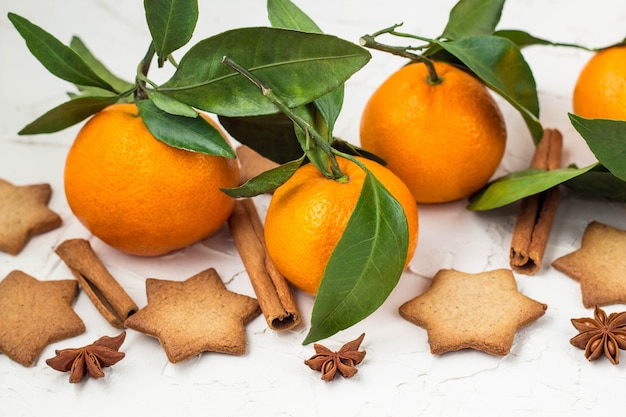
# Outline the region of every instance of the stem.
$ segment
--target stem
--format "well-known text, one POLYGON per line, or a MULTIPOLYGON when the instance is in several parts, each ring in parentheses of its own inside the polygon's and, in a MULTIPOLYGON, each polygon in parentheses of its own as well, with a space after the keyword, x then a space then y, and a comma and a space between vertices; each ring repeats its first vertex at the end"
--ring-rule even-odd
MULTIPOLYGON (((305 120, 296 114, 267 86, 253 74, 226 56, 224 56, 221 62, 227 65, 247 79, 260 89, 261 93, 274 104, 299 127, 304 130, 307 137, 312 139, 316 146, 319 148, 328 156, 330 164, 330 172, 322 173, 327 177, 340 182, 345 182, 348 178, 340 169, 334 154, 332 146, 305 120)), ((302 149, 306 152, 310 149, 302 149)))
POLYGON ((151 63, 156 52, 153 42, 151 42, 147 51, 144 57, 140 63, 138 67, 136 81, 138 87, 135 92, 135 99, 138 100, 146 99, 147 97, 146 89, 147 75, 149 71, 151 63))
POLYGON ((377 37, 383 34, 389 34, 402 37, 407 37, 421 40, 427 42, 432 43, 432 40, 414 35, 407 34, 395 31, 395 28, 401 26, 401 24, 397 24, 387 28, 386 28, 376 32, 372 35, 365 35, 360 38, 360 44, 364 47, 390 53, 399 56, 407 58, 415 62, 420 62, 425 64, 429 73, 428 82, 432 84, 439 84, 442 80, 437 73, 433 61, 428 58, 410 51, 425 49, 425 46, 419 47, 404 47, 387 45, 376 41, 376 36, 377 37))

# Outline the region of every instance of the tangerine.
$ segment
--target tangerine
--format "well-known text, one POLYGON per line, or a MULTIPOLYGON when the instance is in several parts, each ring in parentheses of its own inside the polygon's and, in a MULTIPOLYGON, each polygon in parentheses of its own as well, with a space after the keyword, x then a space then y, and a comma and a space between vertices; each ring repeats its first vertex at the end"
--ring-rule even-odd
POLYGON ((369 99, 363 111, 360 129, 361 147, 383 158, 387 163, 387 167, 406 183, 418 203, 441 203, 468 197, 486 184, 502 161, 506 143, 506 129, 503 117, 497 104, 484 84, 463 70, 443 62, 434 62, 435 68, 441 80, 438 84, 430 82, 426 65, 422 63, 413 63, 403 67, 382 83, 369 99))
MULTIPOLYGON (((366 172, 355 163, 342 157, 338 157, 339 168, 349 177, 349 182, 343 183, 326 178, 312 163, 300 167, 290 179, 276 190, 270 202, 265 219, 265 237, 268 253, 279 271, 296 287, 311 294, 316 294, 327 264, 335 247, 340 240, 360 195, 366 172)), ((405 267, 411 259, 417 245, 418 221, 417 206, 410 192, 404 183, 390 171, 376 162, 362 158, 358 158, 386 188, 403 207, 407 219, 409 234, 409 242, 405 267)))
MULTIPOLYGON (((138 115, 138 110, 135 104, 115 104, 92 116, 79 132, 67 155, 64 176, 65 192, 69 206, 81 223, 96 236, 112 247, 131 254, 147 256, 161 255, 179 249, 213 234, 226 222, 234 207, 234 200, 219 189, 237 186, 239 171, 237 160, 174 148, 158 140, 152 135, 138 115)), ((216 123, 205 117, 211 123, 217 127, 216 123)))
POLYGON ((573 112, 582 117, 622 120, 626 120, 626 45, 608 48, 600 51, 593 55, 583 68, 577 80, 573 94, 573 112))

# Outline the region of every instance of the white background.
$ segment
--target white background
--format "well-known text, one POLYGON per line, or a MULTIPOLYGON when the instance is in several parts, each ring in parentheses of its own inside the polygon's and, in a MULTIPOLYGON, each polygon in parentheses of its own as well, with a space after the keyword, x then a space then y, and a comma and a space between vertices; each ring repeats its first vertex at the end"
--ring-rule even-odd
MULTIPOLYGON (((333 350, 364 332, 367 355, 355 378, 325 383, 302 362, 313 354, 313 347, 300 344, 307 332, 313 297, 297 293, 299 307, 307 320, 296 330, 279 334, 269 330, 261 316, 247 326, 248 353, 241 358, 208 352, 179 365, 171 365, 156 340, 129 330, 123 349, 127 358, 106 371, 104 379, 69 385, 67 375, 51 370, 44 362, 59 348, 84 346, 102 336, 118 333, 103 320, 83 292, 76 298, 75 309, 88 326, 86 334, 49 346, 32 368, 25 368, 0 353, 0 416, 61 416, 129 414, 158 415, 378 416, 598 416, 620 412, 626 378, 626 362, 615 366, 603 359, 590 363, 568 341, 577 333, 568 320, 593 314, 582 306, 579 284, 548 266, 553 259, 578 248, 584 227, 593 219, 624 229, 624 205, 576 197, 565 190, 545 256, 543 270, 534 277, 515 275, 521 293, 549 305, 545 316, 517 333, 511 354, 498 358, 474 350, 431 356, 425 331, 399 318, 397 306, 428 289, 430 279, 440 268, 454 268, 470 273, 508 266, 509 241, 517 210, 515 205, 483 214, 466 211, 466 201, 420 207, 420 235, 416 255, 389 300, 368 319, 322 342, 333 350)), ((51 135, 20 137, 16 132, 41 114, 64 101, 72 86, 52 76, 34 59, 6 17, 8 11, 22 15, 66 42, 77 34, 108 67, 121 76, 130 79, 150 42, 141 1, 115 0, 5 0, 0 3, 0 177, 17 185, 49 182, 54 191, 50 207, 63 217, 64 227, 32 240, 18 257, 0 253, 0 279, 16 268, 43 280, 69 278, 69 271, 52 250, 66 238, 88 237, 99 256, 141 307, 145 304, 144 280, 148 277, 183 280, 207 267, 215 267, 231 291, 254 295, 226 227, 210 239, 162 258, 142 259, 121 254, 90 235, 71 214, 63 194, 62 176, 65 155, 79 126, 51 135)), ((517 28, 546 39, 595 47, 608 45, 625 38, 626 6, 622 0, 508 0, 499 28, 517 28)), ((390 0, 379 2, 364 0, 303 0, 296 2, 327 32, 357 43, 359 36, 404 21, 403 31, 433 37, 441 34, 454 1, 390 0)), ((564 134, 564 164, 575 163, 582 166, 595 160, 567 119, 575 77, 591 54, 574 48, 530 47, 524 53, 536 77, 544 126, 557 128, 564 134)), ((376 51, 370 63, 347 83, 344 107, 335 134, 356 144, 362 106, 377 86, 405 61, 376 51)), ((193 42, 236 26, 268 25, 264 0, 231 0, 227 2, 200 1, 200 18, 193 42)), ((510 140, 498 175, 527 167, 534 147, 520 116, 498 97, 505 116, 510 140)), ((167 71, 154 70, 150 75, 158 81, 167 79, 167 71)), ((270 197, 256 199, 262 215, 270 197)), ((606 312, 624 311, 624 305, 606 306, 606 312)))

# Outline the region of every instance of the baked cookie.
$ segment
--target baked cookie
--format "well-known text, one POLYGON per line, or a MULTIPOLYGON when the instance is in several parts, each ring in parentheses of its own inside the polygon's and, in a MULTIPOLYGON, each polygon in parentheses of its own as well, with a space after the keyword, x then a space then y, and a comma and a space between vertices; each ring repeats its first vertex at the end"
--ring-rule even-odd
POLYGON ((545 313, 547 306, 521 294, 518 290, 512 271, 505 269, 499 269, 476 274, 470 274, 454 270, 440 270, 433 279, 429 290, 405 303, 399 309, 400 315, 407 320, 427 330, 431 353, 438 354, 469 348, 482 351, 490 354, 503 356, 509 353, 517 330, 535 321, 545 313))
POLYGON ((552 262, 552 266, 559 271, 580 282, 583 306, 589 308, 619 303, 626 304, 626 259, 624 255, 626 251, 626 232, 595 221, 592 221, 587 227, 583 235, 580 249, 558 258, 552 262))
POLYGON ((74 280, 63 280, 41 281, 21 271, 14 270, 0 282, 0 351, 8 356, 13 360, 27 367, 33 365, 46 346, 52 343, 76 336, 85 332, 85 325, 78 315, 74 311, 71 305, 78 292, 78 283, 74 280))
POLYGON ((146 279, 147 305, 124 321, 126 327, 157 338, 160 342, 170 362, 175 363, 180 362, 206 351, 212 351, 242 356, 246 351, 245 325, 260 314, 261 310, 256 299, 243 295, 228 291, 215 269, 210 268, 195 275, 184 281, 173 281, 150 278, 146 279))
POLYGON ((30 237, 50 231, 61 226, 62 220, 60 216, 47 207, 52 191, 49 184, 39 184, 23 186, 15 186, 8 182, 0 179, 0 250, 15 256, 24 248, 30 237))

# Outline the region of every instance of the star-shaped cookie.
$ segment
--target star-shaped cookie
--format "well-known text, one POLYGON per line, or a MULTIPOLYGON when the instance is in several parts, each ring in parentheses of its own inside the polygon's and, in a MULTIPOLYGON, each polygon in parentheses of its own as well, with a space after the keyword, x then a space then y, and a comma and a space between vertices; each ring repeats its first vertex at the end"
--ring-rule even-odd
POLYGON ((0 250, 15 256, 24 248, 30 237, 50 231, 61 226, 62 220, 60 216, 47 207, 52 191, 49 184, 38 184, 23 186, 15 186, 8 182, 0 179, 0 250))
POLYGON ((499 269, 476 274, 470 274, 454 270, 440 270, 433 279, 429 290, 403 304, 399 310, 400 315, 405 319, 427 330, 431 353, 438 354, 469 348, 482 351, 490 354, 503 356, 509 353, 517 330, 535 321, 545 313, 547 306, 521 294, 518 290, 512 271, 505 269, 499 269))
POLYGON ((583 235, 580 249, 558 258, 552 262, 552 266, 570 277, 580 282, 583 305, 587 308, 619 303, 626 303, 626 259, 624 255, 626 251, 626 232, 595 221, 589 223, 583 235))
POLYGON ((5 277, 0 283, 0 351, 8 356, 13 360, 25 366, 32 366, 46 346, 52 343, 82 334, 85 330, 85 325, 78 315, 73 310, 71 305, 78 292, 78 283, 74 280, 61 280, 41 281, 19 270, 14 270, 5 277))
POLYGON ((209 351, 240 355, 246 353, 245 325, 260 314, 261 310, 256 299, 227 290, 215 269, 211 268, 199 273, 184 281, 173 281, 150 278, 146 279, 147 305, 125 320, 125 326, 156 338, 159 340, 170 362, 175 363, 186 360, 205 351, 209 351))

